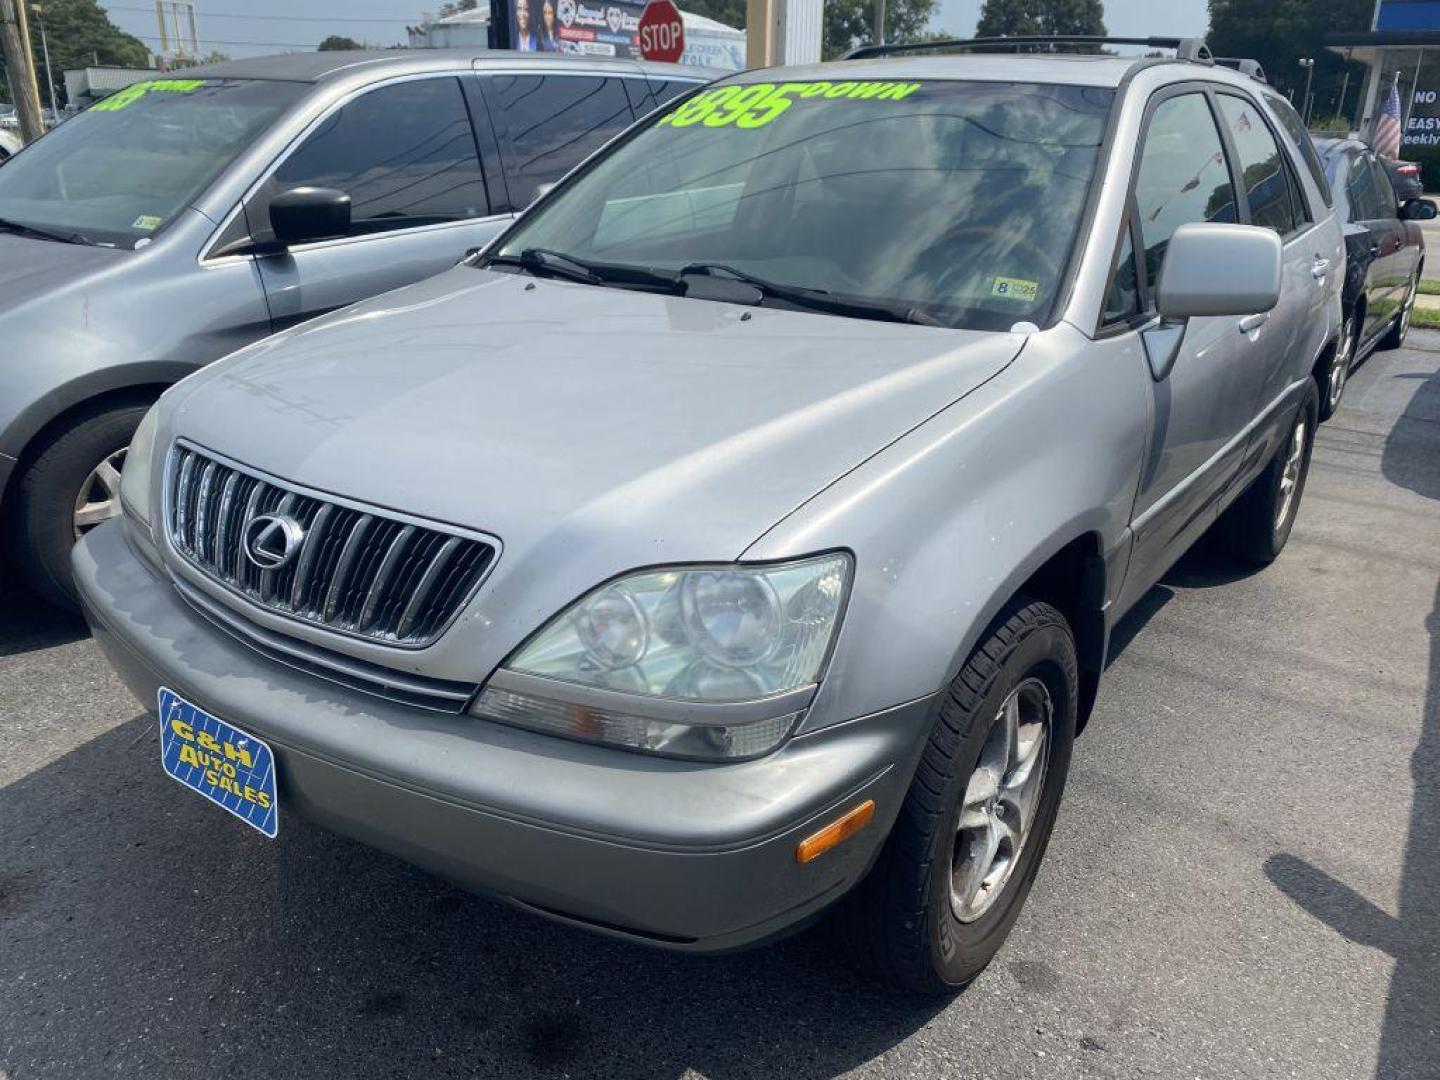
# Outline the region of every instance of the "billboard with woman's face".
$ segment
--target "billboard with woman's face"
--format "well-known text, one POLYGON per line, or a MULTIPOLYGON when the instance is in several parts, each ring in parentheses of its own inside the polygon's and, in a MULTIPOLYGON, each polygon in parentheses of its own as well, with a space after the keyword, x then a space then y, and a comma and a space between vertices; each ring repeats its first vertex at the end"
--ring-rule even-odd
POLYGON ((639 58, 638 26, 645 7, 645 0, 605 0, 599 3, 588 0, 493 0, 491 26, 506 31, 506 40, 492 40, 492 46, 526 52, 560 52, 579 55, 639 58))

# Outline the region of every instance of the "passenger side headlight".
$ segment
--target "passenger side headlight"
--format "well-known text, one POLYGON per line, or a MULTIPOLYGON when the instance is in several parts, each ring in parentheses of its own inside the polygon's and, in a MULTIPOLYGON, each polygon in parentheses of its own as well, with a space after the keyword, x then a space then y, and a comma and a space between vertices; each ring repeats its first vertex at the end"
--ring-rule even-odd
POLYGON ((121 476, 120 491, 122 506, 138 519, 149 525, 151 521, 151 496, 152 457, 159 407, 158 403, 149 409, 138 426, 127 450, 121 476))
POLYGON ((783 564, 675 567, 633 574, 605 585, 580 600, 539 632, 491 679, 472 710, 478 716, 562 735, 675 756, 731 759, 767 753, 786 738, 801 715, 822 673, 842 612, 851 574, 850 556, 836 553, 783 564))

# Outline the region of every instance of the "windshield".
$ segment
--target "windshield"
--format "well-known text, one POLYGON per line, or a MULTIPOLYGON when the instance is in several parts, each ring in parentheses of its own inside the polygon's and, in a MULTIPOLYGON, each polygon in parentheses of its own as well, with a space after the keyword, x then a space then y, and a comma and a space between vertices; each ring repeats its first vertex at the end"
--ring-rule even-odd
POLYGON ((881 304, 950 326, 1004 331, 1020 320, 1044 323, 1056 297, 1095 167, 1112 90, 1066 86, 956 81, 889 82, 821 82, 728 85, 700 92, 656 117, 522 221, 493 255, 515 259, 537 249, 594 265, 620 264, 670 272, 700 264, 709 272, 743 276, 861 304, 881 304))
POLYGON ((66 237, 129 248, 155 234, 195 199, 235 156, 284 109, 306 92, 303 83, 189 79, 151 81, 128 87, 54 129, 0 170, 0 220, 66 237))

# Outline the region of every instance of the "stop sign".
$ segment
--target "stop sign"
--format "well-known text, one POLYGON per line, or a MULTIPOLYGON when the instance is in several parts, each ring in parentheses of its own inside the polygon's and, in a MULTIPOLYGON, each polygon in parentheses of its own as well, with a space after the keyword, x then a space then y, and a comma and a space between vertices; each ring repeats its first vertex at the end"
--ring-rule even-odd
POLYGON ((682 18, 673 0, 649 0, 639 22, 638 34, 641 54, 646 60, 674 63, 679 61, 684 48, 684 32, 682 18))

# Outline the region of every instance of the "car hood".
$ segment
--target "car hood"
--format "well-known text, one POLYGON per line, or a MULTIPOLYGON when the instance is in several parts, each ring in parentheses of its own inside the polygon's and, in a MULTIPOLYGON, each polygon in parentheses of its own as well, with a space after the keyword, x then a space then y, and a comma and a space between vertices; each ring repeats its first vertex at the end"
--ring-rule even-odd
POLYGON ((565 560, 581 549, 600 567, 626 568, 674 559, 733 559, 768 527, 863 460, 992 376, 1017 354, 1024 336, 876 322, 608 289, 459 267, 446 274, 336 313, 248 348, 194 377, 177 399, 172 432, 282 479, 400 511, 485 531, 501 538, 512 570, 517 559, 565 560))

